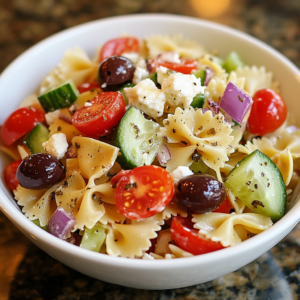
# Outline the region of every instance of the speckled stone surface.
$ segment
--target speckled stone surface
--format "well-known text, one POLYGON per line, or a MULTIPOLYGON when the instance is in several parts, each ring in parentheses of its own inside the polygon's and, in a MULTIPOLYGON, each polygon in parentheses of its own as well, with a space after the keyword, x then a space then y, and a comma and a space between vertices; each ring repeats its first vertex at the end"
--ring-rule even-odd
MULTIPOLYGON (((127 288, 95 280, 70 269, 50 257, 27 240, 11 223, 4 215, 0 212, 0 300, 30 299, 34 300, 51 299, 62 300, 66 299, 141 300, 194 300, 198 299, 279 300, 300 299, 300 225, 275 247, 252 263, 237 271, 210 282, 186 288, 163 291, 150 291, 127 288)), ((117 15, 148 12, 160 12, 186 15, 210 20, 236 28, 264 41, 278 50, 300 67, 300 0, 294 0, 188 0, 97 0, 0 0, 0 72, 16 57, 32 45, 52 34, 75 25, 92 20, 117 15)), ((25 72, 19 76, 25 76, 25 72)))

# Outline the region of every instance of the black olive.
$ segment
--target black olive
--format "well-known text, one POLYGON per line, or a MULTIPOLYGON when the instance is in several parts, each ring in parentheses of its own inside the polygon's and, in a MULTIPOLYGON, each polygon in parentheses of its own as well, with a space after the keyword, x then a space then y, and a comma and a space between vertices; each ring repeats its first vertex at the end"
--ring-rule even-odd
POLYGON ((178 206, 187 212, 195 214, 211 212, 212 211, 219 207, 225 198, 225 190, 224 185, 215 178, 209 175, 195 174, 196 175, 191 175, 179 181, 175 192, 174 199, 178 206))
POLYGON ((50 187, 63 179, 65 175, 65 169, 62 163, 58 159, 53 156, 49 154, 43 153, 36 153, 38 154, 33 154, 26 157, 24 159, 19 166, 16 173, 16 177, 22 187, 29 189, 34 189, 34 190, 51 188, 50 187))
POLYGON ((116 86, 132 80, 134 74, 135 68, 133 62, 125 57, 119 56, 111 56, 102 62, 99 67, 98 74, 98 81, 102 88, 106 88, 108 86, 116 86))

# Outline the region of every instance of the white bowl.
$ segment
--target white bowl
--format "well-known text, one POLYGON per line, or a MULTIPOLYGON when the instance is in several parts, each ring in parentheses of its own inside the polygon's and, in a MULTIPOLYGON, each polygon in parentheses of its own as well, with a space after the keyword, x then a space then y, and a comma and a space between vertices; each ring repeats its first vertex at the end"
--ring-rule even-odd
MULTIPOLYGON (((218 49, 220 56, 224 57, 232 50, 236 50, 249 65, 266 66, 267 70, 272 71, 276 79, 280 82, 282 94, 290 111, 297 112, 300 89, 300 72, 292 63, 279 53, 265 44, 245 34, 230 28, 205 21, 187 17, 158 14, 144 14, 115 17, 92 22, 69 29, 55 35, 39 43, 18 57, 3 73, 0 78, 0 124, 2 124, 8 114, 14 110, 23 99, 37 89, 41 80, 53 68, 57 65, 66 49, 80 46, 93 57, 96 48, 108 40, 117 37, 126 32, 141 38, 151 34, 175 34, 180 33, 185 37, 193 39, 201 43, 208 49, 218 49)), ((0 181, 0 207, 7 217, 35 244, 57 260, 78 271, 95 278, 105 281, 125 286, 144 289, 167 289, 188 286, 209 281, 236 270, 251 262, 278 243, 298 222, 300 218, 299 212, 300 204, 295 196, 295 205, 284 217, 268 230, 236 246, 200 256, 188 258, 169 260, 138 260, 113 257, 85 250, 58 239, 39 228, 27 219, 18 209, 10 193, 7 189, 3 181, 0 181)), ((1 174, 8 157, 2 156, 0 162, 0 170, 1 174)))

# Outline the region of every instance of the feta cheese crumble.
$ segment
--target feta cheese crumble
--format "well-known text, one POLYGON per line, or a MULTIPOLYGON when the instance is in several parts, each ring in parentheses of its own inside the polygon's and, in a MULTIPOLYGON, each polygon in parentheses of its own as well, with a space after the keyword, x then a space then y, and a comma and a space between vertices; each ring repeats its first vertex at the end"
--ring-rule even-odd
POLYGON ((171 75, 166 79, 162 82, 162 90, 166 96, 166 103, 172 106, 178 106, 184 108, 188 108, 191 103, 193 99, 197 94, 204 93, 205 88, 201 86, 200 78, 196 78, 194 74, 188 75, 180 73, 176 73, 171 75))
POLYGON ((172 63, 181 63, 181 61, 179 57, 180 57, 178 53, 172 51, 170 52, 165 52, 159 55, 158 58, 164 61, 172 63))
POLYGON ((189 167, 184 166, 180 166, 178 167, 170 173, 171 176, 175 185, 177 185, 180 180, 190 175, 191 175, 195 174, 189 169, 189 167))
POLYGON ((133 106, 144 111, 148 115, 155 118, 162 116, 164 111, 165 99, 165 94, 161 90, 157 88, 152 80, 148 78, 138 83, 135 87, 131 88, 125 88, 124 90, 125 94, 128 99, 128 103, 133 106))
POLYGON ((56 157, 58 159, 62 159, 67 151, 68 147, 67 139, 65 134, 63 133, 56 133, 58 134, 53 134, 48 141, 44 142, 42 145, 47 153, 52 155, 56 157))

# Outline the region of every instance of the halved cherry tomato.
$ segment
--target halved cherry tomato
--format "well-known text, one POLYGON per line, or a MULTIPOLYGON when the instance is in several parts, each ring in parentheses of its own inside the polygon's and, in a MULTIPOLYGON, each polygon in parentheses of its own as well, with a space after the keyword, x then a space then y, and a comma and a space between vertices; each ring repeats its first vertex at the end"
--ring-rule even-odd
POLYGON ((1 128, 1 137, 4 143, 9 146, 24 135, 33 129, 39 122, 43 122, 45 119, 45 113, 42 112, 33 107, 23 107, 14 111, 5 121, 1 128))
POLYGON ((129 52, 139 52, 139 48, 140 48, 138 39, 133 37, 126 37, 122 38, 119 38, 111 40, 104 44, 100 52, 99 62, 101 63, 103 60, 111 56, 116 55, 121 55, 122 53, 129 52))
POLYGON ((224 213, 229 214, 230 212, 233 208, 233 207, 228 197, 225 198, 225 199, 219 207, 212 212, 224 213))
POLYGON ((193 228, 193 224, 189 218, 185 218, 177 216, 172 218, 171 230, 172 238, 177 245, 182 249, 192 254, 197 255, 211 252, 225 248, 218 242, 214 242, 205 238, 203 235, 199 234, 197 230, 193 228))
POLYGON ((92 82, 88 83, 84 83, 78 86, 77 88, 80 93, 81 94, 85 92, 89 91, 93 89, 97 89, 96 88, 100 89, 100 86, 98 82, 92 82))
POLYGON ((142 166, 132 170, 119 179, 115 195, 116 205, 121 214, 130 219, 145 219, 150 217, 163 210, 167 204, 171 201, 174 193, 174 184, 169 172, 158 166, 151 165, 149 166, 142 166))
POLYGON ((87 136, 92 137, 98 137, 103 136, 109 134, 112 128, 117 125, 125 113, 125 107, 126 105, 123 97, 120 92, 103 92, 92 99, 88 102, 90 106, 84 106, 77 110, 72 117, 72 124, 82 133, 87 136))
POLYGON ((23 160, 16 160, 9 164, 4 168, 4 177, 7 184, 10 190, 12 191, 16 189, 19 183, 18 179, 16 177, 16 173, 17 169, 22 161, 23 160))
POLYGON ((286 119, 287 115, 287 108, 285 103, 282 97, 274 91, 270 89, 263 89, 256 92, 253 97, 253 104, 251 110, 250 116, 248 122, 250 132, 254 134, 262 136, 272 132, 279 128, 283 124, 286 119))
POLYGON ((181 59, 181 63, 175 63, 159 60, 161 59, 156 59, 158 60, 149 60, 148 63, 151 67, 152 68, 151 72, 155 72, 155 71, 158 67, 162 66, 168 69, 175 70, 173 71, 179 72, 185 74, 190 74, 192 70, 197 69, 197 65, 198 65, 197 61, 193 59, 181 59))
POLYGON ((122 177, 128 174, 131 170, 122 170, 115 175, 115 176, 110 179, 110 181, 113 185, 117 183, 122 177))

